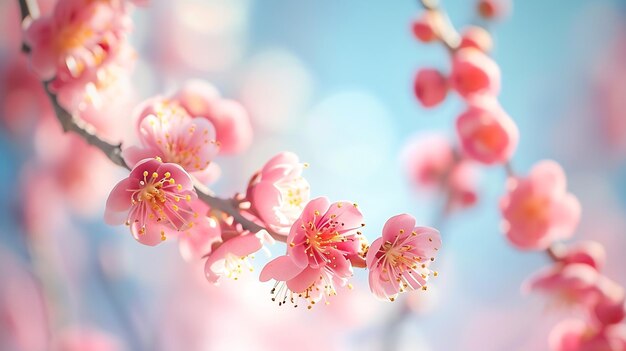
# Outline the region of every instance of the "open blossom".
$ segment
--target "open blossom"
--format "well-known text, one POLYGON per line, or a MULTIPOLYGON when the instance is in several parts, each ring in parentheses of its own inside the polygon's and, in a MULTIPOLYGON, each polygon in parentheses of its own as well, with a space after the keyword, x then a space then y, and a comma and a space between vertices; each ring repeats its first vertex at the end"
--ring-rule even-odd
POLYGON ((304 209, 301 216, 295 221, 287 238, 287 255, 278 257, 267 264, 263 269, 260 276, 260 281, 267 281, 273 279, 278 281, 271 293, 282 305, 288 301, 297 305, 297 298, 304 298, 310 306, 326 296, 336 295, 335 285, 343 286, 347 283, 347 279, 352 276, 352 261, 357 260, 356 256, 363 255, 363 242, 360 238, 363 217, 356 205, 346 202, 337 202, 331 204, 327 198, 321 197, 309 202, 304 209), (279 283, 286 282, 286 287, 279 283))
POLYGON ((556 162, 547 160, 537 163, 526 178, 518 177, 510 178, 507 192, 500 201, 500 206, 504 220, 504 230, 508 239, 515 247, 525 250, 542 250, 551 245, 554 241, 571 237, 578 224, 581 213, 581 207, 576 197, 566 191, 566 177, 561 167, 556 162))
POLYGON ((370 290, 379 298, 393 301, 400 292, 422 289, 426 289, 426 284, 431 272, 428 265, 433 261, 441 245, 441 238, 439 232, 432 228, 415 226, 415 218, 407 214, 402 214, 393 217, 388 220, 383 228, 382 237, 375 240, 372 244, 367 254, 367 267, 370 271, 369 276, 370 290))
POLYGON ((98 66, 116 54, 120 44, 124 41, 125 33, 129 30, 130 22, 124 1, 59 0, 56 5, 52 14, 42 16, 34 20, 26 30, 25 39, 31 50, 32 67, 42 80, 48 80, 54 77, 61 80, 76 78, 88 71, 98 66))
POLYGON ((421 187, 432 188, 442 186, 448 173, 455 163, 455 157, 453 147, 451 141, 446 136, 437 134, 430 134, 417 136, 408 143, 404 150, 402 159, 411 182, 421 187))
POLYGON ((183 86, 171 99, 178 102, 191 116, 202 117, 211 122, 215 128, 217 141, 220 143, 220 154, 236 154, 245 151, 250 145, 252 141, 253 132, 249 117, 247 112, 242 105, 235 101, 221 97, 217 89, 208 83, 200 80, 191 80, 184 84, 183 86))
POLYGON ((468 157, 479 162, 486 164, 490 164, 505 163, 511 158, 517 147, 519 136, 519 132, 515 123, 501 107, 494 102, 475 101, 470 104, 466 110, 457 118, 456 125, 456 129, 464 154, 468 157))
POLYGON ((556 302, 581 305, 589 307, 598 301, 598 292, 597 285, 601 276, 595 269, 585 264, 567 264, 559 263, 551 267, 543 270, 537 273, 526 282, 523 289, 527 291, 536 291, 551 295, 556 302))
POLYGON ((451 85, 464 99, 470 99, 482 95, 497 96, 500 90, 500 69, 493 59, 486 55, 483 51, 471 47, 461 49, 454 53, 452 60, 451 81, 451 85))
POLYGON ((417 98, 424 107, 433 107, 441 103, 446 97, 448 90, 448 81, 446 76, 438 70, 434 69, 420 69, 415 78, 414 87, 414 91, 417 98))
POLYGON ((178 164, 164 163, 159 159, 145 159, 136 164, 128 178, 121 181, 112 189, 106 204, 105 221, 112 225, 124 223, 129 226, 132 234, 136 240, 143 244, 153 246, 165 240, 167 236, 189 228, 194 214, 190 204, 197 197, 190 177, 178 164))
POLYGON ((273 240, 266 231, 262 231, 255 233, 251 233, 247 231, 238 231, 237 235, 226 240, 222 243, 208 255, 205 265, 205 272, 207 280, 214 284, 218 284, 221 277, 223 276, 237 280, 244 270, 254 270, 251 264, 248 259, 253 257, 252 255, 263 248, 264 243, 273 243, 273 240))
POLYGON ((215 139, 215 130, 210 121, 200 117, 192 117, 181 107, 177 103, 158 98, 150 100, 143 112, 143 117, 139 120, 138 133, 142 146, 132 146, 123 150, 123 155, 128 164, 132 165, 143 159, 158 156, 165 162, 175 163, 179 165, 202 181, 208 181, 212 176, 211 162, 218 152, 219 145, 215 139))
POLYGON ((549 341, 551 351, 622 351, 626 350, 626 329, 623 325, 604 328, 599 328, 596 326, 587 324, 581 320, 573 319, 569 319, 561 322, 551 331, 549 341))
POLYGON ((258 174, 254 176, 248 190, 248 196, 251 203, 251 210, 267 225, 279 233, 287 235, 292 225, 299 216, 309 200, 310 192, 309 184, 302 176, 302 171, 307 165, 301 163, 296 155, 290 152, 283 152, 269 160, 258 174))

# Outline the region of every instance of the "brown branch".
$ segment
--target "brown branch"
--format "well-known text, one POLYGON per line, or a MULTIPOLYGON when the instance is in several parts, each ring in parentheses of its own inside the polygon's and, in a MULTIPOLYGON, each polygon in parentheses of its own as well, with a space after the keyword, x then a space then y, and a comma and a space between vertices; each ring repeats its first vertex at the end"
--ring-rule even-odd
MULTIPOLYGON (((122 156, 121 144, 114 145, 100 138, 92 127, 83 121, 75 117, 60 105, 56 96, 49 88, 49 82, 43 82, 44 87, 54 108, 56 116, 62 127, 65 132, 74 132, 82 138, 88 143, 99 149, 115 164, 130 170, 122 156)), ((246 218, 242 214, 234 205, 231 199, 226 199, 217 197, 211 194, 208 188, 196 182, 195 189, 198 195, 199 199, 209 205, 212 209, 220 211, 228 215, 233 217, 234 221, 240 223, 244 229, 254 232, 266 230, 274 240, 285 242, 285 237, 246 218)), ((30 17, 31 13, 31 8, 26 0, 18 0, 20 7, 22 20, 30 17)), ((24 45, 22 51, 29 52, 28 46, 24 45)))

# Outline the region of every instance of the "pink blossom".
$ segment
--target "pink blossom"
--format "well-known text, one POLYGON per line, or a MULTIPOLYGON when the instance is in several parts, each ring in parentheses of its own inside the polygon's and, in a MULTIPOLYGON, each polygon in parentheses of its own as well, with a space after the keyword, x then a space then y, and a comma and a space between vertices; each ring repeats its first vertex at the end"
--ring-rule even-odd
POLYGON ((463 30, 461 40, 459 47, 460 49, 467 48, 472 48, 477 49, 486 53, 492 50, 493 45, 493 41, 491 36, 489 32, 485 29, 481 27, 477 26, 469 26, 463 30))
POLYGON ((447 183, 449 195, 449 208, 465 208, 473 206, 478 200, 478 192, 477 185, 479 177, 479 171, 476 164, 474 162, 467 160, 463 160, 454 165, 448 176, 447 183))
POLYGON ((157 98, 148 101, 140 117, 138 129, 141 145, 128 147, 122 151, 126 162, 132 165, 143 159, 151 157, 159 157, 165 162, 176 163, 203 182, 207 182, 212 176, 214 168, 210 167, 211 162, 218 152, 219 145, 215 138, 215 130, 210 121, 200 117, 191 117, 186 110, 176 103, 165 99, 157 98))
POLYGON ((413 21, 412 26, 412 31, 414 36, 420 41, 425 43, 432 42, 438 39, 439 35, 438 33, 441 23, 441 18, 439 14, 435 12, 431 11, 425 11, 419 18, 413 21))
POLYGON ((435 69, 422 69, 416 74, 414 85, 414 91, 417 98, 424 107, 433 107, 441 103, 446 97, 448 89, 448 83, 447 78, 439 71, 435 69))
POLYGON ((309 184, 302 176, 302 171, 307 165, 299 162, 297 155, 290 152, 284 152, 275 156, 267 162, 259 173, 253 177, 248 190, 248 195, 253 213, 259 216, 262 222, 281 234, 287 235, 292 225, 300 215, 309 200, 310 192, 309 184))
POLYGON ((222 98, 216 88, 206 82, 199 80, 191 80, 186 83, 171 99, 178 102, 192 116, 205 118, 215 126, 217 140, 220 144, 220 153, 225 154, 236 154, 245 151, 251 143, 253 134, 252 128, 248 114, 241 104, 233 100, 222 98))
POLYGON ((370 290, 379 298, 394 301, 399 292, 415 290, 421 288, 425 290, 428 277, 432 273, 428 266, 433 261, 441 245, 441 237, 437 230, 427 227, 415 227, 416 219, 406 213, 389 218, 383 229, 382 237, 375 240, 372 244, 367 254, 367 266, 370 271, 369 276, 370 290))
POLYGON ((331 204, 327 198, 321 197, 310 201, 303 210, 301 216, 295 221, 287 238, 287 255, 279 257, 269 262, 263 269, 260 276, 260 281, 267 281, 273 279, 278 281, 272 291, 273 297, 283 304, 289 300, 292 304, 297 304, 297 299, 302 298, 306 300, 309 308, 324 297, 336 294, 335 285, 343 286, 347 283, 347 279, 352 276, 352 261, 356 261, 358 256, 363 254, 363 242, 359 237, 362 233, 358 230, 364 225, 362 215, 355 205, 345 202, 336 202, 331 204), (286 287, 280 283, 286 281, 286 287))
POLYGON ((488 56, 483 52, 474 48, 464 48, 455 52, 452 59, 452 68, 450 78, 452 88, 456 90, 463 98, 468 99, 481 95, 497 96, 500 90, 500 70, 497 64, 488 56))
POLYGON ((596 286, 601 277, 595 269, 585 264, 567 264, 559 263, 533 275, 524 285, 523 290, 528 291, 536 291, 551 295, 555 301, 568 304, 575 304, 590 307, 598 301, 598 291, 596 286))
POLYGON ((114 336, 99 330, 90 328, 86 328, 81 326, 82 327, 71 327, 64 330, 53 340, 52 351, 119 351, 123 350, 121 342, 114 336))
POLYGON ((569 264, 580 263, 588 265, 599 271, 604 266, 606 259, 606 254, 603 246, 595 241, 577 241, 577 242, 570 244, 559 253, 559 260, 564 264, 569 264))
POLYGON ((129 226, 134 238, 143 244, 153 246, 165 240, 167 235, 173 234, 188 229, 194 214, 190 202, 197 197, 190 177, 179 165, 170 163, 163 163, 158 159, 145 159, 136 164, 128 178, 121 181, 113 188, 106 203, 105 220, 108 224, 114 225, 124 223, 129 226))
POLYGON ((456 131, 465 155, 472 159, 485 164, 490 164, 505 163, 511 158, 517 147, 519 137, 519 133, 517 127, 513 121, 503 109, 495 103, 481 102, 474 102, 468 106, 467 110, 458 117, 456 123, 456 131))
POLYGON ((273 240, 266 231, 261 231, 254 234, 244 231, 238 235, 223 242, 208 255, 205 265, 205 272, 207 280, 212 283, 217 284, 222 276, 237 280, 244 270, 252 271, 253 268, 248 259, 254 257, 250 256, 262 248, 264 243, 273 243, 273 240))
POLYGON ((455 157, 453 147, 450 140, 446 136, 437 134, 426 134, 416 136, 408 143, 403 152, 402 160, 406 167, 409 178, 412 183, 421 187, 432 188, 436 188, 444 185, 445 179, 455 162, 455 157))
POLYGON ((512 4, 512 0, 479 0, 477 6, 477 11, 483 18, 488 19, 501 19, 506 16, 511 12, 512 4))
POLYGON ((30 56, 33 68, 42 80, 48 80, 54 77, 61 80, 65 80, 78 77, 101 64, 116 54, 120 43, 124 41, 124 36, 129 27, 130 21, 126 13, 124 3, 115 1, 63 0, 59 0, 56 5, 52 14, 42 16, 34 20, 26 30, 25 39, 31 50, 30 56))
POLYGON ((219 221, 211 215, 209 206, 201 200, 196 200, 192 202, 191 207, 197 215, 191 220, 192 226, 188 229, 179 234, 179 248, 181 255, 185 260, 190 261, 196 260, 201 258, 208 254, 210 254, 214 246, 218 244, 221 240, 222 231, 219 221))
POLYGON ((519 177, 510 178, 507 192, 500 201, 500 206, 504 220, 504 230, 509 241, 516 247, 523 250, 542 250, 548 248, 554 241, 570 238, 578 224, 581 213, 581 207, 576 197, 566 191, 566 177, 561 167, 556 162, 547 160, 537 163, 531 170, 529 176, 525 178, 519 177))
POLYGON ((599 329, 580 320, 571 319, 560 322, 551 332, 549 340, 550 350, 555 351, 622 351, 626 350, 626 330, 621 326, 599 329))
POLYGON ((605 277, 601 277, 598 282, 597 288, 599 292, 599 298, 593 309, 593 314, 597 322, 602 325, 608 325, 620 323, 626 317, 626 305, 625 307, 626 296, 625 289, 615 282, 605 277))

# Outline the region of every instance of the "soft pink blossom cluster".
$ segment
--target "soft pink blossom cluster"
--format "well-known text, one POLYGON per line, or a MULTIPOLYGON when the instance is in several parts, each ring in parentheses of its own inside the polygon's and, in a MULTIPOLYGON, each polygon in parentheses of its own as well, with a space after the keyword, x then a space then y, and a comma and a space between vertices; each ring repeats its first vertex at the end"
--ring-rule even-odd
MULTIPOLYGON (((581 242, 565 247, 560 246, 559 241, 572 238, 581 217, 581 206, 577 198, 568 192, 565 172, 557 162, 546 160, 536 163, 526 177, 514 173, 510 161, 516 149, 519 135, 516 125, 497 102, 497 96, 500 90, 500 70, 495 61, 488 56, 492 43, 489 33, 481 27, 469 27, 459 35, 439 10, 427 10, 413 25, 413 35, 422 42, 441 42, 450 50, 451 68, 447 75, 435 69, 422 69, 417 73, 414 89, 417 98, 424 107, 433 107, 443 102, 450 90, 454 91, 467 103, 467 108, 456 120, 456 128, 461 154, 455 153, 453 147, 443 138, 433 138, 420 145, 409 145, 410 157, 406 160, 411 177, 419 184, 447 184, 451 168, 462 156, 487 165, 504 164, 508 177, 506 191, 500 201, 504 232, 510 244, 519 250, 545 250, 553 261, 552 266, 540 271, 525 284, 525 290, 543 292, 553 296, 557 301, 578 307, 586 313, 585 320, 565 320, 553 330, 549 345, 553 351, 626 351, 626 326, 622 323, 626 314, 624 288, 600 273, 605 260, 604 248, 596 242, 581 242)), ((511 4, 504 1, 488 1, 480 0, 476 12, 486 20, 505 16, 511 4)))

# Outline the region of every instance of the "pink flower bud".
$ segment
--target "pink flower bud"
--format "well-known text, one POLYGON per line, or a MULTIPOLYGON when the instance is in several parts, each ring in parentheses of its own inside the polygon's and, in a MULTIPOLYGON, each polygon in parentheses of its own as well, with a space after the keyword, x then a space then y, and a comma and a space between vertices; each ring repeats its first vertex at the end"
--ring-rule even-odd
POLYGON ((465 48, 455 52, 452 61, 451 82, 452 88, 456 90, 463 98, 468 99, 476 96, 483 95, 497 96, 500 90, 501 73, 499 68, 495 61, 488 56, 483 52, 474 48, 465 48))
POLYGON ((433 107, 441 103, 446 97, 448 89, 448 85, 447 78, 439 71, 435 69, 422 69, 416 74, 414 85, 414 91, 417 98, 424 107, 433 107))
POLYGON ((511 12, 512 4, 511 0, 479 0, 477 6, 477 10, 481 17, 491 20, 494 19, 501 19, 507 16, 511 12))
POLYGON ((517 147, 519 135, 517 127, 514 122, 502 108, 494 103, 472 103, 458 118, 456 122, 456 128, 463 152, 469 158, 485 164, 500 164, 509 161, 517 147))
POLYGON ((417 19, 413 21, 412 26, 412 31, 415 37, 422 42, 427 43, 432 42, 438 39, 438 33, 441 21, 440 15, 438 13, 431 11, 426 11, 417 19))
POLYGON ((469 26, 463 31, 459 48, 461 49, 466 48, 472 48, 477 49, 483 52, 490 52, 493 46, 493 41, 491 36, 489 32, 485 29, 481 27, 477 26, 469 26))

